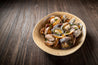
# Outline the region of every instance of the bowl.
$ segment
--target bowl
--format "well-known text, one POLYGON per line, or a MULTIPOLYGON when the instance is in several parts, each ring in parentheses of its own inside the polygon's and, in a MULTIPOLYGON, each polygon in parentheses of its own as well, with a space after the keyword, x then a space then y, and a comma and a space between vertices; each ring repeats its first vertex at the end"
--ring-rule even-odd
POLYGON ((76 16, 72 14, 65 12, 54 12, 52 13, 51 13, 44 17, 36 24, 34 29, 33 30, 32 36, 35 43, 39 48, 49 54, 57 56, 65 56, 73 53, 79 49, 83 44, 86 37, 86 26, 82 20, 76 16), (44 37, 40 34, 40 29, 45 25, 48 18, 52 16, 53 15, 60 16, 61 15, 65 15, 69 18, 73 18, 72 17, 76 19, 76 22, 79 22, 83 25, 82 34, 80 38, 77 43, 79 44, 69 49, 61 50, 63 49, 55 49, 51 48, 46 45, 45 45, 44 41, 44 37))

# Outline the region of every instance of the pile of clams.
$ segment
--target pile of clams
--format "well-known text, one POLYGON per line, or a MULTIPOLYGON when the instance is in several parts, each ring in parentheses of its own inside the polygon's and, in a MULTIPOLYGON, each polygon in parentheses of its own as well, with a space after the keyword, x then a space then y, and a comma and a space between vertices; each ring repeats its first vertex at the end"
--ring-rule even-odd
POLYGON ((72 47, 76 44, 76 40, 79 38, 82 33, 82 28, 83 26, 79 23, 75 22, 75 18, 70 18, 72 19, 67 18, 66 15, 61 15, 63 16, 51 16, 47 21, 47 22, 44 27, 40 29, 40 33, 45 37, 45 44, 50 47, 60 49, 67 49, 72 47))

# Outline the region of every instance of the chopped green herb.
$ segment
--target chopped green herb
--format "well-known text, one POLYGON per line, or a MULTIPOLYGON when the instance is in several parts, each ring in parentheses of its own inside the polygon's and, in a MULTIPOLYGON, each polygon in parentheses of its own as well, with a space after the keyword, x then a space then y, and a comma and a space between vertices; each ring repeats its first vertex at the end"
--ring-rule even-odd
POLYGON ((77 27, 74 28, 77 29, 77 27))
POLYGON ((69 43, 69 46, 72 46, 72 43, 69 43))
POLYGON ((70 33, 68 31, 65 33, 70 33))
POLYGON ((69 25, 72 26, 72 24, 69 25))
POLYGON ((49 26, 52 27, 52 25, 49 26))
POLYGON ((47 41, 46 37, 45 40, 46 41, 47 41))
POLYGON ((57 31, 56 34, 58 34, 57 31))
POLYGON ((57 21, 57 19, 54 20, 57 21))
POLYGON ((56 34, 58 34, 57 31, 56 34))

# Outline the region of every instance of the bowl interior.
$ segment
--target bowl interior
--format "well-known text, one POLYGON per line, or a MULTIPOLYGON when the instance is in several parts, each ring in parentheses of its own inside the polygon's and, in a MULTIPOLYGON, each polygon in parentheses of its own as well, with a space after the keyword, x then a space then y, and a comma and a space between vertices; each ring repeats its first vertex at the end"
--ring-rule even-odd
POLYGON ((36 25, 33 31, 33 36, 32 34, 34 42, 36 43, 39 48, 48 53, 54 55, 59 56, 63 56, 68 55, 74 52, 79 49, 82 45, 85 39, 86 35, 86 27, 83 21, 74 15, 69 13, 63 12, 56 12, 52 13, 46 16, 39 21, 36 25), (77 43, 79 44, 74 47, 70 49, 65 50, 55 49, 49 47, 44 44, 44 39, 43 35, 40 34, 40 29, 46 24, 47 20, 50 16, 52 16, 53 15, 57 16, 64 15, 65 15, 69 18, 74 18, 77 20, 74 22, 79 22, 83 25, 82 34, 82 35, 77 43))

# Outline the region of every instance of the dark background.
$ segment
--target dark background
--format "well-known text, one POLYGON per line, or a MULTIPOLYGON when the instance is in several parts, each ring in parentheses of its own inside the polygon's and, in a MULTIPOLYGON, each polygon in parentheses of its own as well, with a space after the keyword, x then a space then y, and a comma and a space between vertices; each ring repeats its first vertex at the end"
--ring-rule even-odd
POLYGON ((0 65, 98 65, 98 0, 0 0, 0 65), (55 12, 55 11, 59 11, 68 12, 74 14, 83 20, 87 27, 87 34, 86 39, 83 45, 79 50, 72 54, 67 56, 59 57, 50 55, 44 52, 37 47, 32 38, 32 32, 35 25, 39 20, 45 16, 50 13, 55 12))

